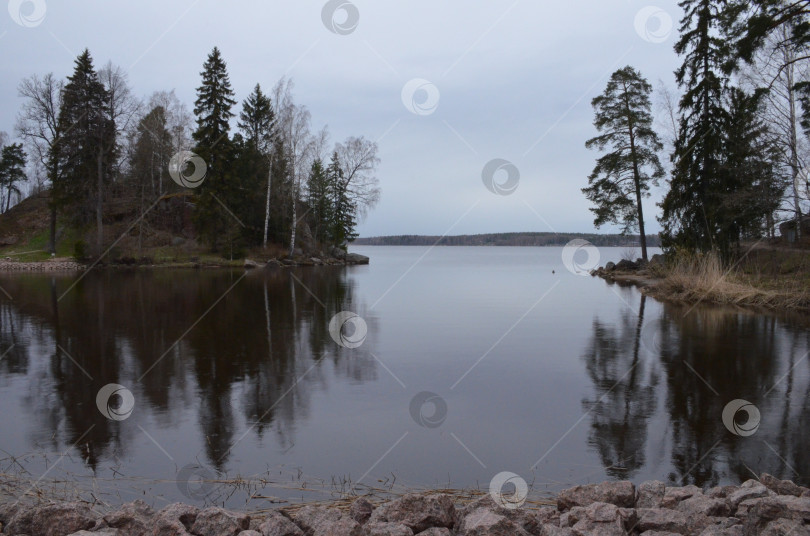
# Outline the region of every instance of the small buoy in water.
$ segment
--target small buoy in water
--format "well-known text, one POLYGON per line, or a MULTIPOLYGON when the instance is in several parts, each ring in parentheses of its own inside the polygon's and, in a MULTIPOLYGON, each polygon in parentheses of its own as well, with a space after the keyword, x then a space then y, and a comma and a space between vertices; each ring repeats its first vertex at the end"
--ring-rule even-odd
POLYGON ((552 274, 555 274, 555 270, 552 270, 552 274))

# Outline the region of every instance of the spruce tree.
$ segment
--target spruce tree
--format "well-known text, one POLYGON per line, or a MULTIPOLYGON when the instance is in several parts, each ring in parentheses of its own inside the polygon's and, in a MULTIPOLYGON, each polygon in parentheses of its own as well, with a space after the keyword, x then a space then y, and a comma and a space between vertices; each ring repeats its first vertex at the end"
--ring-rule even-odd
POLYGON ((597 228, 606 223, 623 224, 623 234, 638 229, 643 260, 648 259, 642 198, 649 196, 649 184, 655 184, 665 174, 656 152, 663 148, 652 126, 650 95, 652 88, 639 72, 628 66, 613 73, 603 94, 591 101, 595 111, 594 124, 600 134, 586 142, 586 147, 602 150, 609 146, 610 151, 598 159, 595 167, 589 178, 589 187, 582 189, 588 199, 596 205, 591 211, 596 215, 594 223, 597 228))
POLYGON ((270 98, 262 92, 261 88, 258 83, 252 92, 243 103, 238 125, 248 143, 252 144, 262 153, 268 152, 272 147, 275 124, 275 117, 270 98))
MULTIPOLYGON (((116 129, 110 115, 108 93, 95 72, 90 52, 86 49, 75 61, 75 68, 64 87, 58 123, 64 126, 64 133, 59 139, 56 153, 59 157, 60 179, 54 185, 54 193, 61 205, 67 206, 74 223, 87 224, 95 212, 99 239, 101 235, 101 214, 105 185, 111 181, 113 165, 116 158, 116 144, 109 141, 115 139, 116 129)), ((99 241, 97 249, 101 246, 99 241)))
POLYGON ((730 44, 721 34, 724 2, 713 0, 683 0, 678 4, 684 11, 680 29, 681 36, 674 50, 684 58, 682 66, 675 72, 677 82, 685 90, 679 104, 680 112, 679 130, 672 157, 673 167, 669 190, 661 204, 663 211, 660 221, 663 227, 662 240, 665 247, 681 246, 704 251, 716 249, 726 256, 730 245, 719 231, 723 224, 719 210, 725 191, 720 167, 723 159, 723 129, 727 119, 723 101, 727 80, 723 74, 723 69, 730 55, 730 44))
POLYGON ((233 156, 232 144, 229 137, 230 127, 229 121, 233 116, 231 109, 235 102, 225 63, 218 48, 214 47, 203 66, 201 86, 197 88, 197 97, 194 110, 196 116, 197 128, 192 136, 196 144, 194 152, 204 159, 207 167, 207 173, 205 181, 199 189, 195 214, 195 225, 201 236, 208 240, 213 250, 217 251, 220 239, 225 233, 229 237, 234 236, 233 227, 239 224, 229 212, 230 208, 226 208, 238 196, 238 191, 234 186, 230 166, 233 156))
POLYGON ((314 239, 320 243, 326 243, 329 238, 330 223, 332 222, 332 205, 330 193, 330 184, 321 159, 316 159, 312 164, 307 183, 307 194, 308 216, 314 239))
POLYGON ((23 149, 22 143, 14 143, 3 147, 0 153, 0 188, 2 188, 5 199, 5 208, 0 207, 5 213, 10 207, 10 202, 12 194, 20 195, 21 192, 17 184, 27 180, 25 172, 26 158, 27 156, 23 149))
POLYGON ((348 191, 342 168, 341 169, 338 153, 334 152, 326 172, 332 203, 330 232, 329 239, 333 245, 346 250, 348 242, 352 241, 358 236, 355 232, 357 208, 348 191))

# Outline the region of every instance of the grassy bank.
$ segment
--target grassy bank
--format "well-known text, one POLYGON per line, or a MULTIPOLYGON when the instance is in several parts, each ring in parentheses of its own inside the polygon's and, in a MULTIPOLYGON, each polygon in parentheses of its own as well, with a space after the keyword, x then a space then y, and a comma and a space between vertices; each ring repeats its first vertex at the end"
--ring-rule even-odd
POLYGON ((663 264, 653 265, 634 272, 615 272, 601 274, 610 279, 634 283, 642 287, 645 293, 656 298, 686 304, 708 303, 780 311, 810 312, 810 250, 794 249, 776 245, 756 245, 743 250, 738 259, 729 266, 723 265, 716 255, 680 255, 663 264))

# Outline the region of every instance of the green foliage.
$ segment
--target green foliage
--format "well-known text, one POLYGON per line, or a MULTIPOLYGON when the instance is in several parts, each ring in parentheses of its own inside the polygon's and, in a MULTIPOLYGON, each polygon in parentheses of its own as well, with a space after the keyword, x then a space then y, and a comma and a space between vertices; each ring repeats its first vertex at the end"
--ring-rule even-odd
POLYGON ((234 116, 230 109, 235 103, 226 66, 217 47, 214 47, 203 66, 201 85, 197 90, 194 112, 197 117, 197 128, 192 136, 196 143, 195 152, 206 162, 207 172, 204 184, 199 187, 194 219, 199 234, 217 251, 222 241, 232 242, 241 232, 236 228, 241 225, 234 216, 232 205, 239 195, 239 189, 232 168, 235 152, 229 133, 229 119, 234 116))
POLYGON ((172 180, 167 176, 167 169, 173 150, 171 134, 167 127, 166 110, 161 106, 154 106, 140 121, 136 128, 134 148, 134 153, 131 157, 131 176, 140 192, 149 191, 152 197, 165 192, 172 180))
POLYGON ((628 66, 613 73, 603 94, 593 99, 592 104, 595 110, 594 124, 600 134, 586 142, 586 147, 604 150, 609 147, 611 151, 598 159, 595 167, 589 178, 589 187, 582 190, 595 207, 590 209, 595 215, 594 225, 599 227, 606 223, 622 223, 624 234, 639 229, 641 240, 643 258, 647 258, 642 202, 642 198, 649 196, 649 183, 655 184, 665 174, 656 153, 663 148, 652 126, 650 95, 652 88, 639 72, 628 66))
POLYGON ((22 144, 16 143, 3 147, 0 153, 0 188, 5 196, 5 208, 0 207, 4 211, 9 210, 12 194, 20 195, 21 192, 17 184, 27 180, 25 172, 26 156, 22 144))
POLYGON ((332 206, 331 211, 329 241, 335 246, 346 249, 347 243, 352 241, 358 236, 355 231, 357 207, 348 190, 348 186, 344 178, 344 172, 341 168, 337 152, 335 152, 326 171, 326 178, 328 183, 332 206))
POLYGON ((60 208, 68 210, 75 224, 89 222, 94 209, 101 200, 103 192, 99 187, 99 174, 101 174, 101 187, 111 181, 117 152, 115 143, 116 127, 110 116, 108 95, 94 68, 89 51, 85 50, 75 61, 75 68, 63 90, 58 122, 61 133, 53 152, 58 161, 59 175, 54 182, 54 199, 60 208))
POLYGON ((331 224, 334 210, 331 191, 333 186, 330 182, 321 160, 317 159, 313 162, 307 182, 308 221, 314 238, 318 243, 327 243, 330 239, 331 224))

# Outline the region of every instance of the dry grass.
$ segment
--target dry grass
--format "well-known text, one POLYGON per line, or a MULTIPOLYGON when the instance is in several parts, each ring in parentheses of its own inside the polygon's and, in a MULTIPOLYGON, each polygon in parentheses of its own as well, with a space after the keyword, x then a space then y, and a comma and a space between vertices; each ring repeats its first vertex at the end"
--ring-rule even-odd
POLYGON ((752 277, 751 273, 745 273, 735 265, 730 268, 725 267, 717 256, 712 254, 702 255, 680 255, 666 267, 659 270, 657 283, 647 290, 650 295, 667 300, 693 304, 701 302, 735 306, 785 310, 810 311, 810 290, 799 277, 772 278, 752 277))

